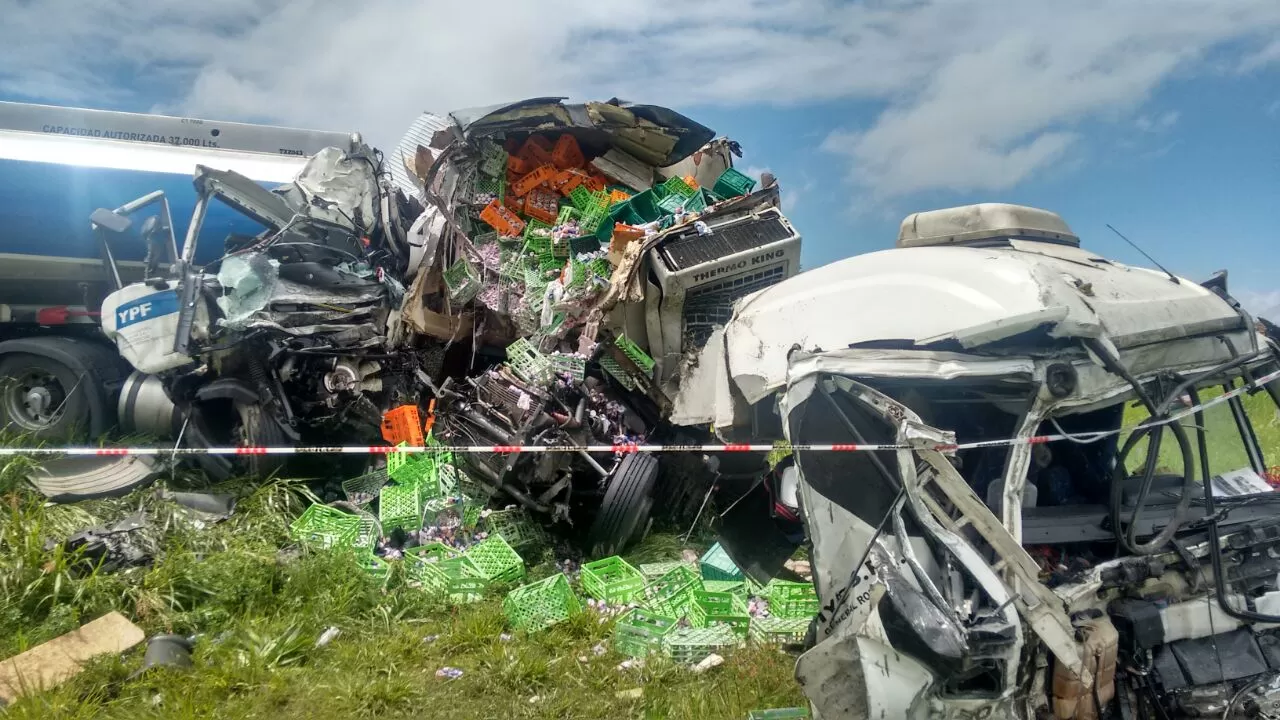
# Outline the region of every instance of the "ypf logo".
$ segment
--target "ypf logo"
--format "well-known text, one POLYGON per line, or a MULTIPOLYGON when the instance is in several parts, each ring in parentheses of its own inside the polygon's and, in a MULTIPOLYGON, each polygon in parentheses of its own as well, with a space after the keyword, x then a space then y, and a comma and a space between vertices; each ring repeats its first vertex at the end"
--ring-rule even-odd
POLYGON ((115 313, 117 330, 148 320, 152 320, 178 311, 178 300, 176 292, 171 290, 152 294, 131 301, 116 308, 115 313))
POLYGON ((146 318, 151 313, 152 303, 148 302, 117 312, 119 326, 129 325, 146 318))

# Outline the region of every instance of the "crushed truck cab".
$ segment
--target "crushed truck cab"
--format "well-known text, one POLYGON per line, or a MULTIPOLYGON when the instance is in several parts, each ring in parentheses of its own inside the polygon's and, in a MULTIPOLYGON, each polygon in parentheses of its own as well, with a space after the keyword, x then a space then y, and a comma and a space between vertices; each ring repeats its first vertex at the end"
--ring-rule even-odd
MULTIPOLYGON (((1256 422, 1274 422, 1280 371, 1276 345, 1227 293, 1224 275, 1202 285, 1163 272, 1122 265, 1089 252, 1060 217, 1035 208, 990 204, 919 213, 904 220, 896 248, 839 261, 747 297, 699 361, 700 384, 675 401, 681 421, 715 423, 723 440, 742 443, 766 428, 779 428, 793 446, 799 487, 790 509, 804 525, 821 603, 810 648, 798 661, 797 675, 820 718, 1119 717, 1248 717, 1273 703, 1280 676, 1280 595, 1274 558, 1280 499, 1266 479, 1276 451, 1259 445, 1256 422)), ((741 541, 725 544, 740 566, 765 580, 787 554, 741 541)), ((725 515, 722 539, 764 537, 787 513, 725 515)), ((783 501, 776 475, 757 489, 783 501)))

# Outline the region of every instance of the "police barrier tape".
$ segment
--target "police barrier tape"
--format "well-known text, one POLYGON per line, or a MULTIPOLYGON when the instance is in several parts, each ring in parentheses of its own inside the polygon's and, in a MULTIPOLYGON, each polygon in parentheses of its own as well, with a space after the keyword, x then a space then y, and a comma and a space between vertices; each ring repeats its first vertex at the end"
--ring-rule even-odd
POLYGON ((109 448, 87 447, 0 447, 0 456, 33 455, 99 456, 284 455, 347 454, 361 455, 439 453, 471 454, 488 453, 506 454, 525 453, 732 453, 771 452, 780 449, 803 452, 858 452, 910 450, 932 450, 943 452, 992 447, 1040 444, 1065 440, 1080 443, 1088 443, 1140 429, 1178 422, 1280 378, 1280 371, 1275 371, 1198 405, 1185 408, 1158 422, 1145 422, 1112 430, 1031 436, 1024 438, 989 440, 950 444, 915 445, 903 443, 875 444, 791 444, 787 442, 746 444, 672 444, 544 445, 340 446, 163 448, 155 447, 109 448))

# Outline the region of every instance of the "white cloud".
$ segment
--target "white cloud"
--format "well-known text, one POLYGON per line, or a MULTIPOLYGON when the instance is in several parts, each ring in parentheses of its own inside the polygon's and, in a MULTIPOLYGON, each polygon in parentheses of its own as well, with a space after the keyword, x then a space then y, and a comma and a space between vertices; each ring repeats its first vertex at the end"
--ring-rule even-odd
MULTIPOLYGON (((880 199, 935 189, 1002 190, 1073 156, 1080 144, 1083 119, 1131 119, 1157 87, 1179 73, 1192 71, 1208 51, 1231 41, 1267 42, 1280 27, 1280 4, 1274 0, 1046 1, 980 0, 869 0, 861 5, 825 0, 705 0, 676 7, 655 3, 601 3, 594 0, 492 0, 488 2, 369 0, 356 4, 324 0, 230 0, 201 6, 175 0, 114 0, 88 13, 74 0, 45 0, 8 7, 0 32, 0 91, 84 104, 152 102, 157 87, 170 93, 158 107, 188 114, 362 131, 376 143, 390 145, 421 110, 447 110, 546 94, 623 98, 682 107, 702 105, 809 104, 848 99, 877 101, 882 108, 869 124, 856 126, 850 118, 831 116, 824 148, 848 159, 851 179, 880 199)), ((1176 113, 1147 117, 1152 126, 1176 123, 1176 113)), ((1232 62, 1260 62, 1265 49, 1232 62)))
POLYGON ((1234 294, 1244 307, 1248 311, 1256 316, 1263 316, 1270 320, 1280 322, 1280 289, 1267 291, 1241 291, 1234 294))
POLYGON ((1172 128, 1177 122, 1180 116, 1179 111, 1167 111, 1157 115, 1144 114, 1137 117, 1134 122, 1135 126, 1139 131, 1147 133, 1163 132, 1172 128))
POLYGON ((1280 39, 1273 41, 1254 52, 1245 56, 1240 62, 1238 70, 1243 73, 1251 72, 1263 67, 1280 61, 1280 39))

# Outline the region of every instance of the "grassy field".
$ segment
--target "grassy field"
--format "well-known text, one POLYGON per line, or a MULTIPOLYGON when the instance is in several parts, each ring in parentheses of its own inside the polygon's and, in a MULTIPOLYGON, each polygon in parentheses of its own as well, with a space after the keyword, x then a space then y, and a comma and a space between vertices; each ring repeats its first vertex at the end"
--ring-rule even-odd
MULTIPOLYGON (((393 573, 385 588, 340 555, 289 552, 285 525, 307 504, 302 486, 280 481, 247 492, 231 520, 203 529, 193 528, 173 506, 144 491, 123 499, 62 506, 46 505, 16 483, 21 466, 12 464, 0 476, 0 657, 7 657, 70 630, 110 610, 118 609, 151 634, 170 632, 199 635, 192 671, 155 670, 134 679, 141 665, 142 649, 93 663, 83 674, 61 687, 24 698, 8 709, 5 718, 323 718, 745 718, 752 709, 802 705, 802 696, 793 678, 794 658, 776 649, 748 646, 729 655, 724 665, 701 675, 659 659, 637 669, 617 669, 625 658, 607 647, 612 622, 591 611, 541 634, 507 636, 498 591, 484 602, 456 608, 435 605, 393 573), (46 541, 139 509, 146 508, 155 526, 149 531, 159 558, 151 567, 100 573, 78 556, 46 547, 46 541), (321 648, 315 641, 329 626, 341 629, 340 637, 321 648), (460 668, 464 675, 454 680, 436 678, 437 669, 460 668)), ((657 534, 632 555, 637 562, 679 558, 676 536, 657 534)), ((536 578, 555 572, 548 553, 529 573, 536 578)))
MULTIPOLYGON (((1228 404, 1224 403, 1206 410, 1204 418, 1209 454, 1210 473, 1214 475, 1224 472, 1249 467, 1250 463, 1228 404)), ((1280 416, 1273 401, 1264 391, 1242 398, 1243 405, 1262 449, 1268 466, 1280 466, 1280 416)), ((1182 470, 1182 457, 1171 434, 1166 432, 1162 441, 1159 467, 1177 473, 1182 470)), ((1148 440, 1142 440, 1125 462, 1132 473, 1140 470, 1146 458, 1148 440)), ((1126 408, 1123 425, 1130 427, 1138 424, 1151 416, 1144 408, 1132 405, 1126 408)), ((1194 433, 1195 417, 1188 417, 1182 421, 1193 447, 1193 463, 1199 468, 1199 456, 1194 433)), ((1221 389, 1201 390, 1200 400, 1205 403, 1221 395, 1221 389)), ((1121 446, 1126 439, 1126 435, 1121 437, 1121 446)))

